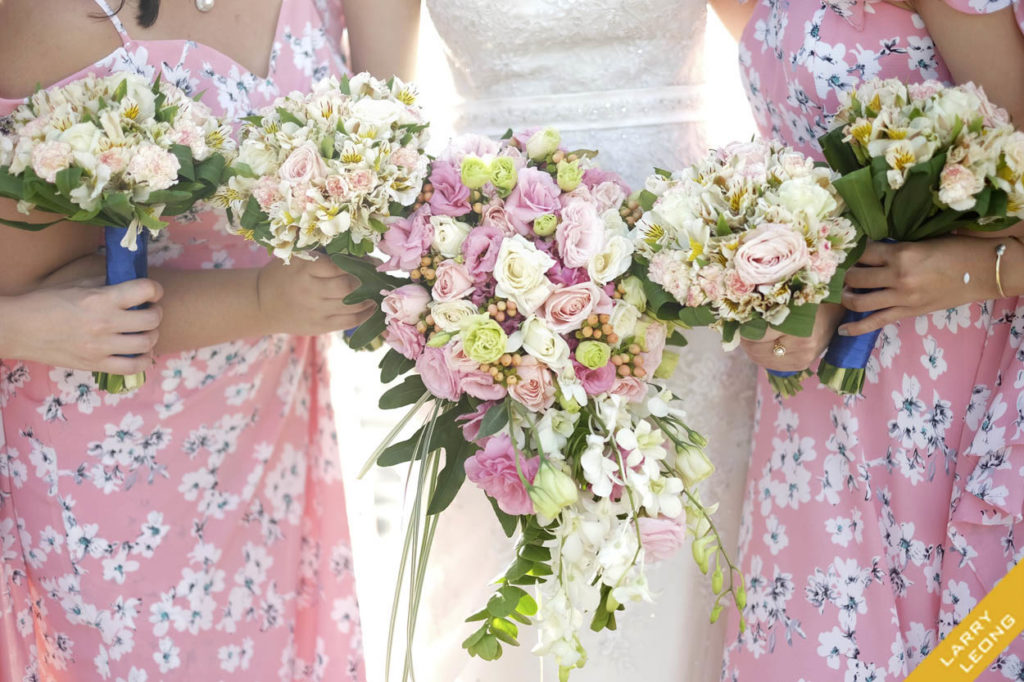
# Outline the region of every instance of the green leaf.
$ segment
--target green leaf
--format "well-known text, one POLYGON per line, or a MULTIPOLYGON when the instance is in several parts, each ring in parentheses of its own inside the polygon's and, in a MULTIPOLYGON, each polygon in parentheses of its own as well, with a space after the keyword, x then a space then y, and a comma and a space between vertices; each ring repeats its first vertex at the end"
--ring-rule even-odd
POLYGON ((756 341, 763 338, 768 328, 768 323, 762 318, 757 317, 747 322, 743 323, 738 327, 742 338, 756 341))
POLYGON ((808 337, 812 334, 818 308, 818 304, 807 304, 792 307, 789 314, 784 322, 778 325, 772 325, 775 329, 791 336, 808 337))
POLYGON ((645 189, 640 192, 637 198, 637 201, 644 212, 652 210, 658 199, 657 195, 645 189))
POLYGON ((438 514, 445 510, 454 500, 466 478, 465 465, 466 460, 478 449, 476 445, 460 439, 457 447, 446 447, 446 463, 443 469, 438 474, 435 491, 429 502, 427 514, 432 515, 438 514))
POLYGON ((368 300, 374 301, 378 303, 383 300, 381 290, 391 290, 410 283, 407 281, 378 271, 373 263, 344 253, 330 254, 331 260, 343 270, 359 279, 361 285, 344 299, 345 305, 351 305, 368 300))
POLYGON ((178 159, 180 166, 178 171, 178 175, 190 181, 196 181, 194 160, 191 150, 188 146, 177 144, 173 144, 169 151, 178 159))
POLYGON ((501 654, 501 648, 496 637, 490 634, 483 637, 475 646, 470 648, 470 653, 478 656, 484 660, 492 661, 498 659, 501 654))
POLYGON ((76 166, 59 171, 56 175, 56 185, 59 192, 66 197, 70 197, 72 190, 76 189, 81 183, 81 179, 83 174, 83 169, 76 166))
MULTIPOLYGON (((487 629, 486 626, 480 628, 471 635, 462 643, 462 647, 468 649, 473 647, 480 642, 480 641, 487 633, 487 629)), ((467 622, 472 622, 478 620, 482 620, 486 619, 486 612, 480 612, 485 614, 485 617, 480 619, 475 618, 467 619, 467 622)))
POLYGON ((349 346, 355 350, 359 350, 373 343, 386 329, 386 316, 382 309, 377 308, 371 316, 371 317, 358 327, 348 340, 349 346))
POLYGON ((852 148, 849 144, 843 141, 844 133, 840 126, 818 139, 825 158, 832 169, 843 175, 851 174, 862 166, 852 148))
POLYGON ((416 403, 426 391, 426 389, 421 377, 417 375, 413 375, 406 378, 404 382, 390 389, 381 396, 379 403, 380 409, 395 409, 416 403))
POLYGON ((945 160, 945 154, 941 154, 925 163, 918 164, 911 168, 904 184, 897 193, 889 217, 889 222, 892 232, 889 236, 902 241, 935 212, 933 190, 939 186, 939 179, 945 160))
POLYGON ((112 222, 115 226, 123 227, 127 227, 131 222, 134 217, 135 212, 128 194, 121 192, 116 192, 105 195, 103 201, 103 212, 114 219, 112 222))
POLYGON ((889 236, 888 223, 879 198, 874 189, 871 168, 865 167, 837 179, 833 184, 845 201, 850 211, 852 220, 867 237, 875 241, 879 241, 889 236))
POLYGON ((348 75, 344 75, 340 80, 339 85, 339 89, 343 95, 351 95, 350 79, 348 75))
POLYGON ((118 85, 114 91, 112 95, 112 99, 117 102, 121 102, 127 93, 127 79, 123 79, 118 85))
POLYGON ((283 107, 277 107, 276 112, 279 118, 282 123, 291 123, 303 128, 306 124, 300 119, 283 107))
POLYGON ((698 327, 707 326, 715 322, 715 315, 710 306, 706 305, 697 307, 683 307, 678 314, 678 318, 681 323, 688 327, 698 327))
POLYGON ((23 195, 23 179, 10 173, 8 167, 0 167, 0 196, 16 200, 20 200, 23 195))
POLYGON ((518 628, 510 621, 504 618, 493 618, 490 623, 491 632, 500 640, 511 646, 520 646, 517 639, 518 633, 518 628))
POLYGON ((508 408, 503 400, 498 402, 489 409, 482 419, 477 440, 482 440, 497 433, 508 424, 508 408))
POLYGON ((506 537, 510 538, 514 535, 518 522, 518 517, 510 515, 505 512, 498 507, 496 500, 488 495, 488 499, 492 507, 506 537))
POLYGON ((409 371, 415 367, 415 361, 409 359, 404 356, 395 349, 390 349, 382 359, 379 365, 381 372, 381 379, 382 383, 386 384, 390 383, 399 376, 409 371))
POLYGON ((518 594, 509 592, 511 590, 515 590, 519 593, 526 594, 521 588, 510 586, 504 586, 488 600, 487 610, 494 618, 502 618, 510 614, 515 611, 520 598, 518 594))
POLYGON ((720 237, 728 236, 732 234, 732 230, 725 218, 724 214, 719 214, 719 216, 716 225, 716 235, 720 237))
POLYGON ((527 545, 522 548, 520 556, 531 561, 538 562, 546 562, 551 560, 551 554, 549 549, 545 547, 537 545, 527 545))
POLYGON ((46 228, 62 222, 64 218, 47 223, 34 223, 19 221, 4 219, 0 219, 0 224, 17 229, 35 232, 40 231, 46 228))

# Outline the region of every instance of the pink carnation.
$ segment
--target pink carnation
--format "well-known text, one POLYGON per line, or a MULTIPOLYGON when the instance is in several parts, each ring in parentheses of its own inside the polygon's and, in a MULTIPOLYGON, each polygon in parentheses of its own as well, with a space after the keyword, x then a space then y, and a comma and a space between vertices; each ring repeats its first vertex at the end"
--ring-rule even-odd
POLYGON ((176 156, 154 144, 144 143, 137 148, 128 165, 127 173, 134 181, 147 184, 150 189, 156 191, 170 188, 176 181, 180 164, 176 156))
POLYGON ((253 190, 253 196, 263 211, 268 212, 274 204, 284 199, 279 190, 278 181, 272 176, 263 176, 257 182, 253 190))
MULTIPOLYGON (((532 514, 534 510, 528 493, 519 476, 516 465, 516 454, 508 435, 501 434, 487 440, 482 450, 466 460, 465 467, 467 478, 474 483, 495 500, 502 511, 513 516, 532 514)), ((539 467, 539 457, 525 459, 520 452, 519 459, 519 467, 527 481, 532 482, 539 467)))
POLYGON ((464 256, 466 267, 475 280, 489 279, 494 269, 500 247, 505 235, 498 228, 482 225, 471 230, 462 245, 462 252, 464 256))
POLYGON ((39 177, 48 182, 54 183, 58 172, 68 168, 73 158, 71 146, 67 142, 54 141, 41 143, 32 148, 31 163, 33 170, 39 177))
POLYGON ((408 218, 402 218, 391 221, 379 245, 380 250, 391 259, 377 268, 382 271, 395 270, 412 271, 420 266, 422 257, 428 250, 432 242, 434 231, 429 219, 429 210, 422 208, 408 218))

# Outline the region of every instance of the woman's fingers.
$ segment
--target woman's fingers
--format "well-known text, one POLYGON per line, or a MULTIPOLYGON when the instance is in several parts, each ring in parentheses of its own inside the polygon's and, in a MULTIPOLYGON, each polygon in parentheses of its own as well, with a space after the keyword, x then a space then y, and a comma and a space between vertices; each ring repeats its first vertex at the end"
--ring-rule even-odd
POLYGON ((868 242, 864 252, 858 262, 859 265, 870 266, 880 266, 887 265, 890 261, 895 245, 878 242, 868 242))
POLYGON ((115 332, 124 334, 149 331, 157 329, 161 323, 163 311, 162 306, 154 305, 144 309, 119 311, 112 319, 112 327, 115 332))
POLYGON ((901 299, 899 292, 893 289, 882 289, 858 293, 846 288, 842 296, 842 304, 849 310, 856 312, 871 312, 905 304, 907 302, 901 299))
POLYGON ((858 265, 848 270, 845 277, 845 286, 852 289, 878 289, 890 287, 895 283, 892 271, 888 267, 882 266, 868 266, 858 265))
POLYGON ((156 280, 146 279, 135 279, 105 288, 104 292, 111 296, 118 307, 125 310, 148 303, 158 302, 163 295, 163 288, 156 280))
POLYGON ((151 352, 155 347, 158 339, 158 333, 155 329, 147 332, 137 333, 118 334, 110 338, 107 344, 111 355, 124 355, 147 354, 151 352))
POLYGON ((95 370, 98 371, 116 375, 130 375, 145 371, 153 367, 153 359, 147 355, 141 355, 137 357, 129 357, 111 356, 100 361, 95 370))
POLYGON ((892 307, 875 313, 855 322, 848 323, 839 327, 839 334, 843 336, 856 336, 869 333, 880 329, 903 318, 915 317, 916 313, 908 308, 892 307))

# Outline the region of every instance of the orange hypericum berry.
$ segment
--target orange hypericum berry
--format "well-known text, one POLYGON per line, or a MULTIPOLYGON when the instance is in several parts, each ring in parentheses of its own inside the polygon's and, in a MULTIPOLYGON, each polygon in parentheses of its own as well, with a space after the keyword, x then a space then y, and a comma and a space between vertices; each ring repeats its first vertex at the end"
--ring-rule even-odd
POLYGON ((583 327, 580 332, 584 338, 589 338, 595 334, 593 328, 589 327, 583 327))
POLYGON ((630 376, 631 372, 631 368, 627 365, 619 366, 617 371, 618 375, 622 377, 626 377, 630 376))
POLYGON ((512 363, 512 356, 509 354, 503 354, 500 359, 500 364, 504 367, 509 367, 512 363))
POLYGON ((639 378, 643 378, 647 373, 645 369, 641 367, 635 367, 633 370, 633 376, 639 378))
POLYGON ((603 314, 599 315, 599 320, 601 324, 608 324, 610 321, 610 315, 608 314, 603 314))
POLYGON ((642 349, 639 345, 634 343, 629 346, 628 348, 629 354, 636 355, 640 353, 642 349))

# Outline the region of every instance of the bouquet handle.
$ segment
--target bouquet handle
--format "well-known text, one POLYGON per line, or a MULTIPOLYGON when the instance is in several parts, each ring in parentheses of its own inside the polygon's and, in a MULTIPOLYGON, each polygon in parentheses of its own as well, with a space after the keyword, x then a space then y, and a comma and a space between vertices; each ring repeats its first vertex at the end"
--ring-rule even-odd
POLYGON ((775 392, 784 398, 791 397, 802 391, 803 381, 813 373, 809 370, 791 371, 779 371, 770 369, 765 371, 767 371, 769 383, 775 392))
MULTIPOLYGON (((837 334, 833 336, 825 356, 819 366, 818 375, 821 382, 840 395, 859 395, 864 387, 866 367, 882 330, 876 330, 866 334, 855 336, 841 336, 837 334)), ((872 312, 862 312, 846 311, 840 325, 858 321, 869 316, 872 312)))
MULTIPOLYGON (((134 251, 124 244, 128 228, 107 226, 105 230, 106 264, 106 285, 113 285, 141 278, 148 276, 148 249, 149 231, 143 228, 138 231, 134 251)), ((97 372, 93 372, 100 389, 112 393, 125 393, 141 387, 145 381, 145 372, 126 376, 97 372)), ((145 304, 136 308, 146 308, 145 304)))

